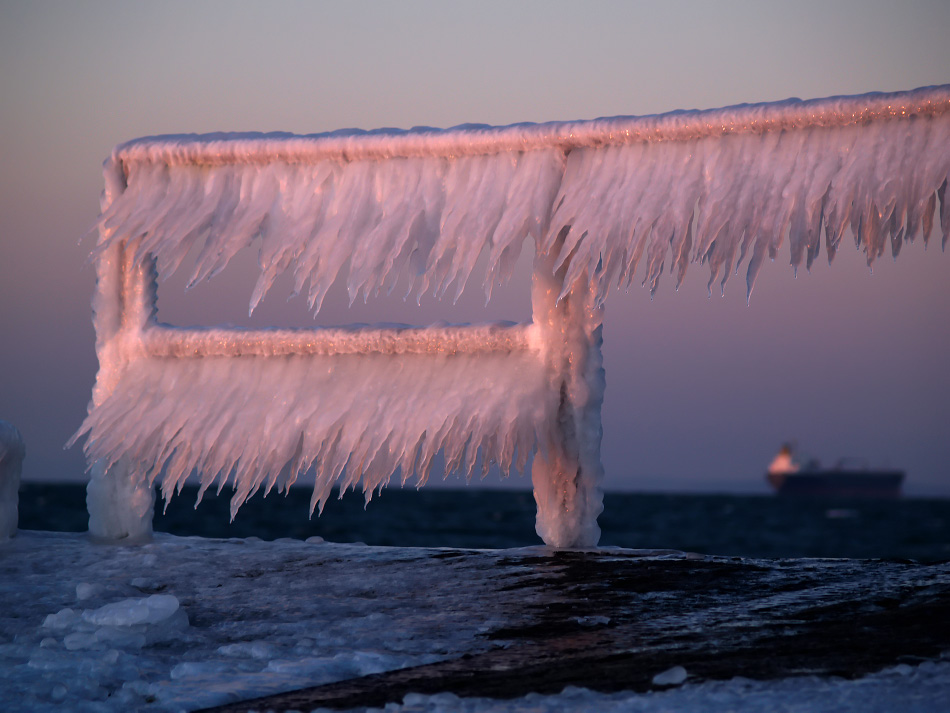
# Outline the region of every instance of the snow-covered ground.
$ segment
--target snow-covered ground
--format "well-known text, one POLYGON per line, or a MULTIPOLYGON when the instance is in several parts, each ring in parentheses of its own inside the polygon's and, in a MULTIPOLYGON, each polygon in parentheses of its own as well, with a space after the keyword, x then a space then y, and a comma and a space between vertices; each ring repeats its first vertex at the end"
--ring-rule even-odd
POLYGON ((728 681, 715 681, 692 685, 688 683, 675 689, 641 694, 633 693, 601 694, 584 689, 570 687, 554 697, 531 694, 516 700, 497 700, 481 698, 460 698, 449 693, 426 696, 409 694, 401 704, 386 705, 386 712, 420 713, 454 711, 461 713, 554 713, 562 711, 597 711, 601 713, 691 713, 737 713, 741 712, 804 713, 851 711, 865 713, 933 713, 950 710, 950 661, 924 662, 918 666, 899 665, 857 680, 803 676, 768 682, 753 681, 738 676, 728 681))
POLYGON ((464 599, 455 591, 456 583, 432 575, 428 550, 401 550, 398 556, 379 548, 294 541, 212 540, 157 535, 153 542, 136 548, 92 544, 83 536, 21 531, 13 541, 0 546, 0 589, 3 605, 0 657, 0 709, 10 712, 55 709, 66 699, 74 710, 190 709, 437 660, 450 652, 488 648, 474 637, 492 623, 470 614, 477 601, 477 577, 470 578, 464 599))
MULTIPOLYGON (((70 710, 74 711, 189 710, 475 654, 507 649, 505 638, 485 636, 511 625, 527 605, 545 607, 544 588, 512 586, 510 576, 544 578, 556 570, 532 569, 530 562, 553 555, 549 549, 469 551, 410 548, 383 548, 312 541, 217 540, 156 535, 153 542, 140 546, 96 545, 84 535, 22 531, 11 541, 0 544, 0 711, 70 710)), ((769 681, 733 680, 691 682, 690 671, 656 670, 652 692, 603 694, 571 687, 552 697, 532 694, 511 700, 411 694, 386 710, 543 711, 579 710, 684 711, 784 710, 937 711, 950 709, 950 656, 942 659, 900 664, 856 680, 805 675, 769 681), (664 678, 675 687, 663 689, 664 678)), ((919 575, 943 587, 948 574, 944 568, 919 575)), ((607 618, 577 617, 575 623, 599 627, 607 618)), ((654 559, 687 557, 681 554, 654 553, 654 559)))

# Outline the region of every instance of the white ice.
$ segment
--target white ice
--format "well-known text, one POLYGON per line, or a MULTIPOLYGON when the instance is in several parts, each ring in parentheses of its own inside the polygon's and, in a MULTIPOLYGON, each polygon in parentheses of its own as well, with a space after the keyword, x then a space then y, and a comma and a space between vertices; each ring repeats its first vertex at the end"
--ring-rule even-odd
POLYGON ((653 684, 659 686, 668 686, 679 685, 686 681, 688 677, 688 672, 681 666, 675 666, 655 675, 652 679, 653 684))
MULTIPOLYGON (((628 287, 640 270, 652 293, 667 268, 679 285, 691 263, 705 263, 720 286, 744 264, 749 294, 765 257, 775 258, 787 237, 791 265, 812 265, 824 237, 829 261, 849 229, 870 264, 889 248, 896 258, 904 241, 930 238, 938 214, 943 245, 950 235, 950 85, 906 92, 732 107, 717 110, 534 125, 339 133, 315 136, 221 134, 140 139, 116 148, 107 165, 97 248, 99 290, 94 302, 100 370, 89 415, 81 428, 93 474, 89 491, 92 533, 108 539, 146 539, 153 481, 161 475, 166 497, 195 469, 204 487, 234 479, 234 508, 259 488, 286 487, 312 466, 316 473, 314 504, 322 505, 336 480, 344 488, 361 486, 368 497, 394 476, 428 478, 435 453, 444 452, 448 470, 479 473, 490 463, 521 470, 532 452, 539 535, 556 546, 590 546, 598 541, 602 373, 599 346, 602 303, 613 286, 628 287), (179 333, 154 323, 153 268, 165 278, 196 253, 191 283, 215 276, 241 249, 256 248, 261 272, 249 298, 252 310, 284 272, 316 312, 339 277, 353 300, 409 283, 411 293, 459 296, 483 255, 487 269, 480 282, 486 293, 508 277, 526 239, 533 241, 536 256, 534 318, 528 349, 381 355, 371 331, 345 337, 333 332, 253 334, 243 340, 222 331, 179 333)), ((446 330, 422 329, 423 341, 446 330)), ((478 342, 488 331, 472 331, 470 341, 478 342)))
POLYGON ((341 490, 361 487, 367 499, 395 475, 405 482, 415 474, 423 484, 435 465, 481 478, 492 463, 521 470, 539 442, 548 443, 557 400, 536 349, 482 354, 404 354, 398 361, 384 354, 174 359, 138 359, 126 367, 112 394, 87 418, 87 455, 99 468, 111 466, 119 453, 126 468, 152 482, 164 471, 162 490, 169 498, 193 470, 200 473, 203 489, 217 480, 219 491, 230 478, 236 487, 231 514, 259 488, 284 490, 312 467, 315 479, 312 507, 323 506, 337 480, 341 490), (441 450, 445 462, 435 458, 441 450))

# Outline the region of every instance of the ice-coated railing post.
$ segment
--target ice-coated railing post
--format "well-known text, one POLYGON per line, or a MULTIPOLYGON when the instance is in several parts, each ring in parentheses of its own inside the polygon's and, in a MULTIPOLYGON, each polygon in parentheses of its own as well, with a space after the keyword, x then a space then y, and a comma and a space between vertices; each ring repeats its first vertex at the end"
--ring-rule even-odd
MULTIPOLYGON (((102 404, 113 391, 124 366, 137 357, 143 356, 142 329, 154 320, 156 307, 155 269, 153 261, 134 262, 134 246, 123 240, 106 248, 96 261, 97 285, 93 300, 93 314, 99 370, 93 391, 91 409, 102 404)), ((151 537, 153 511, 155 498, 154 490, 143 474, 132 471, 123 458, 113 463, 98 461, 91 463, 86 499, 89 516, 89 534, 95 538, 105 540, 140 541, 151 537)), ((125 178, 119 164, 111 159, 104 166, 105 187, 101 199, 101 210, 105 211, 125 188, 125 178)), ((114 230, 100 225, 99 242, 106 241, 114 230)))
POLYGON ((22 437, 17 429, 12 424, 0 420, 0 541, 8 539, 15 535, 18 523, 18 492, 22 468, 22 463, 25 456, 25 447, 22 437))
POLYGON ((558 435, 552 443, 541 443, 534 459, 531 475, 537 507, 536 531, 545 543, 557 547, 592 547, 597 545, 600 535, 597 518, 603 510, 601 484, 603 472, 600 455, 602 433, 601 416, 605 379, 601 356, 603 307, 597 306, 587 280, 579 280, 566 295, 559 300, 568 266, 563 264, 555 273, 553 258, 540 255, 536 260, 532 288, 533 319, 541 337, 546 368, 550 370, 554 387, 558 392, 557 424, 550 430, 558 435))

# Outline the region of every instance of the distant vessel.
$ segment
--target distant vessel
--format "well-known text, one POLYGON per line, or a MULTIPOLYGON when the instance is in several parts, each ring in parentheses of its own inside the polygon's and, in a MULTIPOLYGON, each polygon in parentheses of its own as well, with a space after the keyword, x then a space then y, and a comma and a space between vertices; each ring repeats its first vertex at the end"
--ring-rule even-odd
POLYGON ((823 468, 817 460, 811 460, 801 467, 795 462, 792 446, 785 443, 768 468, 766 478, 780 496, 885 498, 898 498, 901 494, 901 488, 905 475, 903 471, 895 469, 870 469, 866 462, 855 459, 841 459, 832 468, 823 468))

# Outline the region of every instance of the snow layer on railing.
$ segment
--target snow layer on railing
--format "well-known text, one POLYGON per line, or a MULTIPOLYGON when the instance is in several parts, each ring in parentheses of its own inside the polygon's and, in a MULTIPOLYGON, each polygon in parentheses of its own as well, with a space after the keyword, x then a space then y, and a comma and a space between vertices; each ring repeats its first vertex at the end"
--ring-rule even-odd
POLYGON ((360 483, 367 499, 399 472, 404 483, 414 472, 422 483, 429 477, 437 452, 443 451, 446 473, 484 474, 492 462, 506 473, 513 467, 523 472, 530 453, 552 441, 558 394, 551 386, 537 350, 440 356, 413 354, 394 359, 385 354, 349 354, 328 356, 145 358, 130 362, 110 397, 90 413, 73 440, 88 432, 84 449, 91 464, 101 460, 106 469, 121 459, 151 482, 160 477, 166 501, 193 471, 199 473, 203 490, 217 480, 219 492, 229 479, 233 482, 232 517, 244 500, 262 487, 283 489, 312 467, 316 475, 312 506, 323 506, 335 483, 344 490, 360 483))
POLYGON ((848 226, 871 264, 889 245, 896 256, 904 239, 931 235, 938 194, 943 242, 950 236, 950 208, 945 194, 950 165, 950 86, 901 93, 773 103, 657 116, 504 127, 459 127, 449 130, 346 132, 313 137, 220 135, 144 139, 117 148, 112 160, 123 165, 128 187, 101 216, 102 250, 114 241, 142 237, 138 253, 155 255, 163 278, 175 271, 195 244, 202 245, 190 282, 215 275, 240 250, 259 240, 261 275, 249 302, 252 310, 282 272, 292 271, 296 292, 307 292, 312 309, 318 310, 329 286, 345 271, 351 299, 389 289, 405 277, 415 293, 461 291, 481 254, 487 253, 486 291, 508 275, 526 236, 547 250, 568 230, 557 264, 572 256, 564 290, 586 270, 601 301, 613 282, 629 286, 642 259, 644 281, 654 290, 667 264, 679 284, 690 262, 708 262, 711 282, 725 279, 748 256, 747 286, 750 291, 764 256, 773 257, 788 235, 792 265, 810 264, 819 253, 822 229, 830 260, 848 226))

